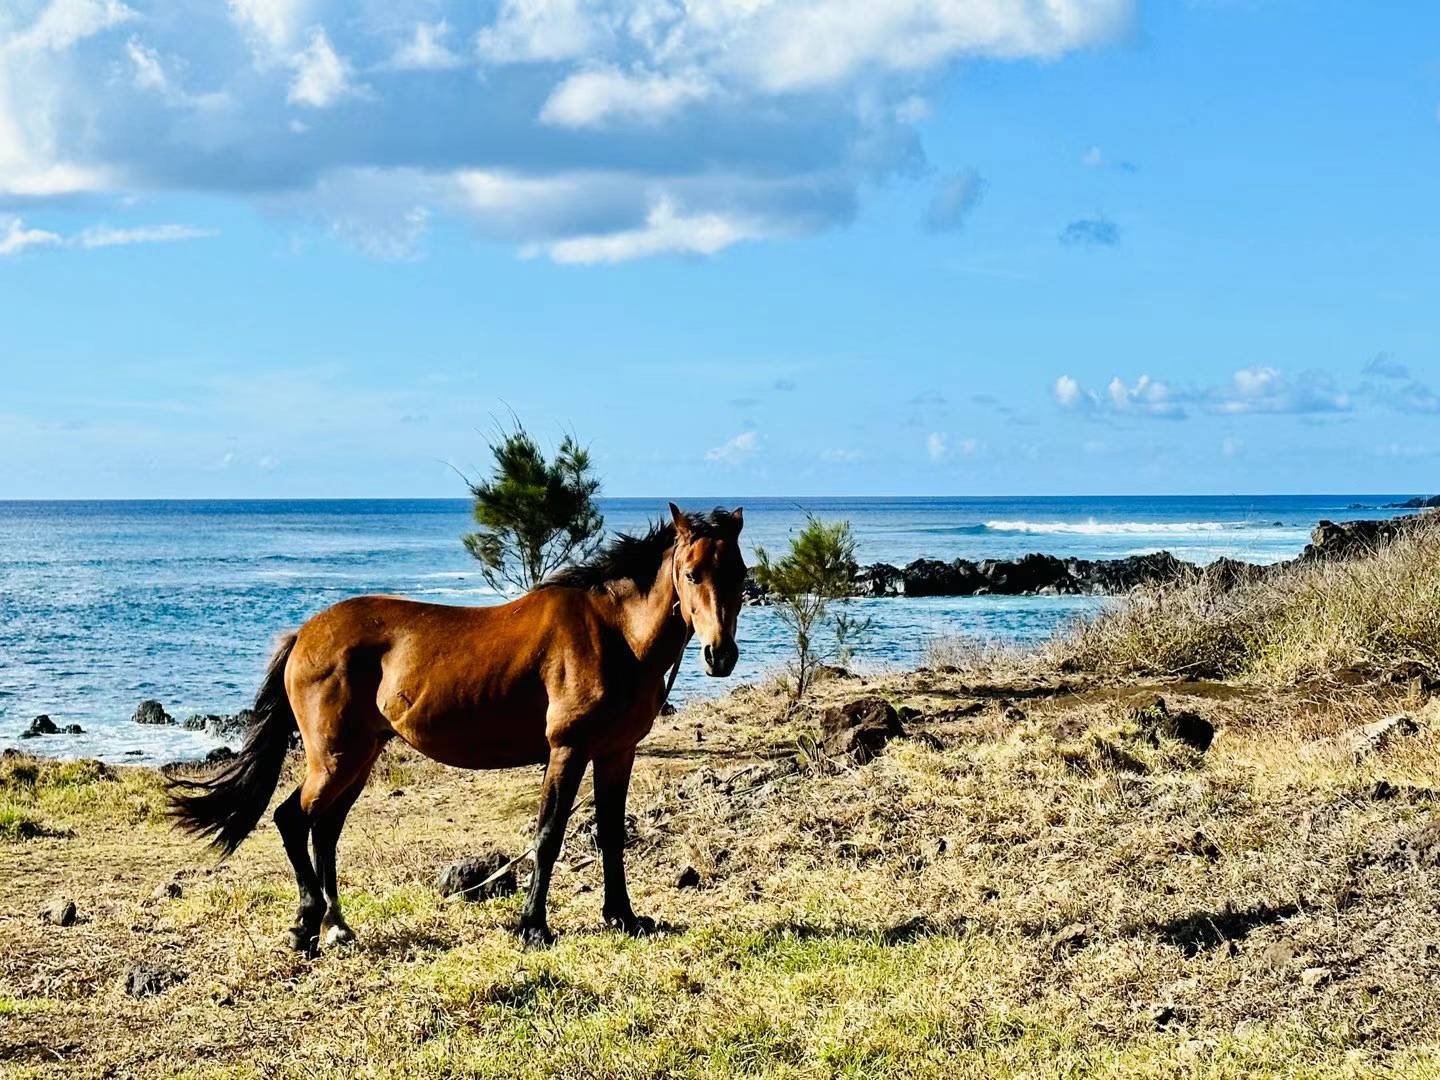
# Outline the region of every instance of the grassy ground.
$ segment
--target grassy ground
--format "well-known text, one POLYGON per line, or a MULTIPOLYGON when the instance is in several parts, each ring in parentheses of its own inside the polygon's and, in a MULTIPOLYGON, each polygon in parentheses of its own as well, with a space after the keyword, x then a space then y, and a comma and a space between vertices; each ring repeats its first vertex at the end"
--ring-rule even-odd
POLYGON ((862 767, 827 760, 813 749, 814 712, 791 712, 778 692, 752 688, 665 719, 644 748, 632 799, 631 879, 637 909, 665 923, 663 935, 636 942, 599 929, 600 870, 580 811, 552 895, 556 948, 523 953, 511 934, 519 897, 474 904, 439 900, 430 882, 446 860, 495 845, 514 854, 527 846, 538 773, 464 774, 391 750, 341 842, 341 889, 360 942, 305 960, 282 947, 294 889, 274 830, 263 829, 223 865, 168 828, 155 772, 9 758, 0 763, 0 1071, 17 1076, 1186 1076, 1432 1076, 1440 1074, 1440 844, 1432 803, 1440 753, 1440 710, 1415 687, 1379 685, 1317 695, 1232 683, 1108 679, 953 668, 821 684, 816 706, 874 693, 919 710, 909 739, 862 767), (1208 753, 1148 734, 1134 714, 1157 694, 1212 721, 1219 733, 1208 753), (1358 726, 1406 708, 1421 727, 1359 757, 1348 736, 1358 726), (138 963, 178 980, 156 997, 128 997, 124 977, 138 963), (74 898, 80 920, 63 929, 36 915, 54 897, 74 898), (699 889, 676 887, 684 868, 699 870, 699 889))
POLYGON ((1440 683, 1440 513, 1429 513, 1399 540, 1364 558, 1293 564, 1287 571, 1242 588, 1232 588, 1208 573, 1177 585, 1140 591, 1106 615, 1054 643, 1048 653, 1060 666, 1078 671, 1116 675, 1167 674, 1258 679, 1273 684, 1364 682, 1373 679, 1440 683))

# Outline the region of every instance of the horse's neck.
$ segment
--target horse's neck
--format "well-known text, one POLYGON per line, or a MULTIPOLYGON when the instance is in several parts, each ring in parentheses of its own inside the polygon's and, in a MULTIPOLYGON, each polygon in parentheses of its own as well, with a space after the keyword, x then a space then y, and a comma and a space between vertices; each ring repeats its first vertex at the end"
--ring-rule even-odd
POLYGON ((636 656, 644 662, 657 662, 667 667, 674 663, 685 643, 684 625, 674 612, 677 601, 674 578, 673 548, 662 557, 654 580, 642 595, 638 590, 621 601, 620 607, 627 637, 636 656))

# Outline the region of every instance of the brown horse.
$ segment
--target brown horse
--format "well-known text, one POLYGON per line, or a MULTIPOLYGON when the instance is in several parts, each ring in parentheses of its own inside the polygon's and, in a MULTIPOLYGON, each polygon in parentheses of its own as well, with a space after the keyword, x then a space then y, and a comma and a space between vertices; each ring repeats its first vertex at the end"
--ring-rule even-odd
POLYGON ((345 819, 387 741, 397 736, 427 756, 453 766, 480 770, 545 763, 531 879, 518 931, 528 945, 549 944, 545 897, 585 767, 593 761, 597 836, 604 861, 604 920, 630 934, 647 934, 655 925, 632 911, 624 875, 625 804, 637 744, 649 733, 691 635, 699 636, 706 674, 728 676, 738 659, 735 631, 745 569, 739 546, 742 510, 688 516, 670 503, 672 521, 640 537, 620 536, 592 562, 563 571, 511 603, 477 608, 434 605, 377 595, 346 600, 316 615, 281 643, 258 694, 245 748, 217 776, 175 783, 173 810, 181 824, 228 854, 253 830, 275 790, 294 731, 304 744, 305 779, 277 808, 273 816, 296 875, 300 908, 289 938, 294 948, 313 950, 324 927, 327 943, 354 939, 342 916, 336 882, 336 847, 345 819))

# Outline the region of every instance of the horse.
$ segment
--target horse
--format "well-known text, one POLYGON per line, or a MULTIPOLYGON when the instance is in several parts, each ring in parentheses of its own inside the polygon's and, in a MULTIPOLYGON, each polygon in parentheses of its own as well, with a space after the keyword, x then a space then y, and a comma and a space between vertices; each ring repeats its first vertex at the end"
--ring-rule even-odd
POLYGON ((244 749, 211 778, 172 780, 171 811, 180 825, 228 856, 257 825, 276 788, 296 731, 304 749, 305 777, 272 814, 296 877, 300 905, 288 941, 305 953, 356 937, 341 913, 335 854, 343 825, 385 745, 396 736, 433 760, 465 769, 498 769, 540 764, 545 766, 533 851, 533 870, 517 931, 527 947, 543 947, 555 941, 546 914, 548 888, 583 773, 593 763, 597 840, 604 862, 603 922, 636 937, 654 932, 655 923, 633 912, 624 872, 625 808, 636 748, 652 728, 692 636, 699 638, 706 675, 728 677, 737 662, 736 626, 746 568, 739 545, 743 509, 688 515, 670 503, 670 519, 640 536, 619 535, 591 560, 558 572, 513 601, 485 607, 438 605, 387 596, 353 597, 324 610, 281 640, 258 692, 244 749))

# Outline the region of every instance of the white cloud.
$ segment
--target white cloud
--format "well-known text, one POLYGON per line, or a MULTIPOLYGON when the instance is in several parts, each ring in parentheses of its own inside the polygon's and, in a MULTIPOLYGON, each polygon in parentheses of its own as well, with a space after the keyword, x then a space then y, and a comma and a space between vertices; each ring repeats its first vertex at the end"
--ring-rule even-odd
POLYGON ((1054 393, 1057 401, 1063 408, 1077 408, 1084 399, 1082 388, 1076 379, 1068 375, 1062 375, 1055 380, 1054 393))
POLYGON ((670 199, 660 199, 651 210, 643 226, 633 229, 565 239, 545 245, 543 249, 555 262, 579 264, 612 263, 665 254, 711 255, 743 240, 758 238, 766 234, 764 230, 744 221, 716 213, 688 214, 678 209, 670 199))
POLYGON ((498 64, 543 61, 563 61, 593 54, 608 35, 606 25, 609 20, 603 4, 587 4, 580 0, 502 0, 493 23, 481 31, 477 38, 477 49, 482 59, 498 64))
POLYGON ((541 110, 539 118, 543 123, 566 128, 597 127, 614 120, 653 123, 662 120, 690 103, 702 100, 714 91, 704 78, 693 72, 670 76, 652 74, 630 75, 612 67, 580 72, 569 76, 553 91, 541 110))
POLYGON ((191 94, 178 84, 166 68, 158 52, 135 37, 131 37, 124 47, 133 69, 133 82, 137 89, 154 93, 170 105, 206 109, 223 107, 232 103, 228 94, 221 92, 191 94))
POLYGON ((51 0, 27 28, 15 33, 3 42, 0 52, 19 53, 48 51, 59 52, 66 50, 82 40, 137 17, 136 12, 117 0, 51 0))
POLYGON ((926 452, 931 461, 938 463, 944 461, 949 456, 948 438, 943 432, 930 432, 926 439, 926 452))
POLYGON ((17 217, 11 217, 7 219, 0 219, 0 257, 16 255, 32 247, 54 246, 62 243, 62 238, 57 234, 43 230, 26 228, 22 220, 17 217))
POLYGON ((1271 414, 1345 412, 1352 408, 1353 400, 1349 393, 1336 387, 1329 376, 1319 372, 1304 372, 1292 378, 1269 366, 1256 366, 1235 371, 1230 387, 1221 387, 1207 395, 1212 410, 1224 414, 1265 413, 1271 414))
POLYGON ((1306 371, 1292 377, 1270 366, 1257 366, 1236 370, 1228 383, 1212 386, 1178 388, 1143 374, 1132 384, 1117 376, 1110 381, 1103 395, 1085 387, 1068 374, 1058 378, 1053 389, 1057 401, 1063 408, 1091 410, 1108 414, 1183 419, 1191 407, 1216 415, 1269 414, 1308 415, 1349 412, 1354 406, 1355 397, 1323 372, 1306 371))
POLYGON ((169 242, 213 236, 215 231, 172 224, 123 228, 96 226, 88 228, 77 235, 68 237, 41 229, 27 228, 18 216, 7 219, 0 218, 0 256, 14 255, 32 247, 61 247, 89 249, 136 244, 169 242))
POLYGON ((1104 156, 1100 146, 1092 145, 1083 153, 1081 159, 1082 163, 1088 167, 1097 167, 1104 163, 1104 156))
POLYGON ((821 459, 828 462, 841 463, 853 463, 862 460, 864 455, 860 450, 852 448, 829 448, 821 452, 821 459))
POLYGON ((12 15, 0 0, 0 195, 226 193, 301 215, 346 238, 414 229, 418 211, 467 218, 481 237, 571 262, 607 262, 665 253, 711 254, 745 240, 815 232, 851 221, 862 197, 896 174, 914 175, 927 164, 916 126, 929 114, 923 91, 957 61, 1048 59, 1110 39, 1126 28, 1135 0, 893 0, 501 0, 483 5, 444 0, 356 8, 333 0, 227 0, 226 5, 175 5, 156 0, 27 0, 26 16, 12 15), (466 191, 475 175, 503 178, 503 211, 466 191), (478 78, 443 77, 469 62, 479 66, 478 78), (358 73, 383 71, 383 86, 366 87, 358 73), (305 111, 303 119, 276 111, 281 102, 305 111), (597 138, 594 132, 623 128, 624 138, 597 138))
POLYGON ((175 242, 184 240, 207 238, 217 235, 215 230, 198 228, 175 224, 124 228, 114 228, 103 226, 87 228, 73 241, 74 245, 85 249, 138 244, 175 242))
POLYGON ((10 21, 0 12, 0 195, 40 197, 100 189, 110 180, 110 170, 75 162, 57 148, 62 134, 54 118, 63 99, 64 83, 56 77, 56 69, 68 66, 66 54, 81 42, 136 18, 136 12, 116 0, 50 0, 29 24, 6 34, 10 21))
POLYGON ((1113 378, 1107 388, 1107 393, 1111 406, 1118 412, 1135 412, 1151 416, 1169 418, 1183 418, 1186 412, 1175 399, 1171 390, 1165 383, 1151 379, 1148 375, 1142 374, 1133 385, 1127 385, 1120 377, 1113 378))
POLYGON ((1222 455, 1228 458, 1233 458, 1238 456, 1243 452, 1244 444, 1242 440, 1232 437, 1225 437, 1221 443, 1221 451, 1222 455))
POLYGON ((272 56, 290 48, 296 41, 301 28, 310 12, 310 3, 306 0, 229 0, 229 7, 233 20, 251 35, 256 45, 272 56))
POLYGON ((348 97, 362 96, 364 91, 351 81, 352 72, 349 63, 336 52, 323 28, 316 28, 312 33, 309 45, 291 60, 295 73, 287 97, 288 102, 318 109, 328 108, 348 97))
POLYGON ((754 456, 759 448, 759 433, 754 430, 747 430, 732 437, 719 446, 707 450, 704 455, 705 460, 731 465, 740 464, 754 456))
POLYGON ((453 69, 462 65, 463 60, 444 43, 450 32, 449 22, 442 19, 435 23, 417 22, 412 37, 398 48, 392 57, 381 66, 387 69, 397 71, 432 71, 453 69))

